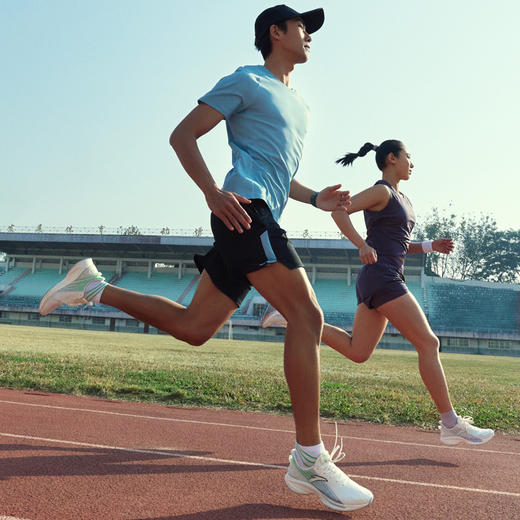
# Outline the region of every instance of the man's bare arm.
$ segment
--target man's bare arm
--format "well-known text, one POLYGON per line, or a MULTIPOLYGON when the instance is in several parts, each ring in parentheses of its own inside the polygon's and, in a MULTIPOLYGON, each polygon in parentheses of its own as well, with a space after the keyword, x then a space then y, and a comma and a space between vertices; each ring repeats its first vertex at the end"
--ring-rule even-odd
POLYGON ((249 230, 251 219, 240 203, 249 203, 249 200, 235 193, 221 190, 215 182, 201 154, 196 140, 211 130, 225 117, 207 104, 201 103, 187 115, 175 129, 170 136, 170 144, 176 153, 184 169, 201 190, 211 211, 231 230, 235 229, 241 234, 245 228, 249 230))

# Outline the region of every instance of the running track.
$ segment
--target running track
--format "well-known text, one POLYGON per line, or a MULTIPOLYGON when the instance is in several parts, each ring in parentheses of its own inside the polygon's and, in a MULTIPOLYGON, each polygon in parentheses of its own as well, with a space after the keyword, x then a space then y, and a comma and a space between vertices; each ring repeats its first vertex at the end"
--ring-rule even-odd
MULTIPOLYGON (((497 520, 520 519, 520 436, 499 436, 481 448, 448 448, 439 445, 438 432, 354 423, 339 423, 339 432, 344 438, 346 457, 339 465, 351 476, 374 492, 375 501, 367 508, 351 513, 336 513, 329 510, 314 496, 297 496, 286 488, 283 478, 289 449, 294 441, 292 418, 264 414, 172 407, 0 389, 0 412, 3 419, 0 431, 0 519, 29 520, 173 520, 388 519, 497 520)), ((325 445, 333 444, 334 423, 322 421, 325 445)))

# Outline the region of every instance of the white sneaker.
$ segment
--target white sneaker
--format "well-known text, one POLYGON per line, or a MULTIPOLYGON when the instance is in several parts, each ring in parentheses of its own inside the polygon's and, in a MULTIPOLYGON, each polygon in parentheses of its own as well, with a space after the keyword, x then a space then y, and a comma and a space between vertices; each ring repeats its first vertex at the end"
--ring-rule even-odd
POLYGON ((285 327, 287 326, 287 322, 283 316, 276 310, 272 310, 265 315, 262 320, 261 324, 262 328, 273 327, 271 326, 285 327))
POLYGON ((451 428, 447 428, 439 421, 440 439, 443 444, 450 445, 457 445, 464 442, 471 445, 477 445, 486 443, 493 438, 495 432, 491 429, 484 429, 473 426, 473 417, 458 417, 457 424, 451 428))
POLYGON ((345 454, 341 451, 343 443, 339 447, 336 442, 331 455, 325 450, 312 466, 306 469, 301 468, 296 461, 295 456, 296 450, 292 450, 289 459, 289 466, 285 478, 287 486, 294 492, 300 494, 316 493, 324 505, 336 511, 353 511, 369 505, 373 500, 372 492, 353 481, 334 464, 344 458, 345 454))
POLYGON ((91 258, 78 261, 68 272, 64 280, 58 283, 45 294, 40 303, 39 310, 40 314, 45 316, 62 305, 75 306, 89 304, 91 299, 103 289, 106 284, 100 273, 95 266, 91 258), (100 283, 86 294, 85 289, 88 284, 94 281, 99 281, 100 283))

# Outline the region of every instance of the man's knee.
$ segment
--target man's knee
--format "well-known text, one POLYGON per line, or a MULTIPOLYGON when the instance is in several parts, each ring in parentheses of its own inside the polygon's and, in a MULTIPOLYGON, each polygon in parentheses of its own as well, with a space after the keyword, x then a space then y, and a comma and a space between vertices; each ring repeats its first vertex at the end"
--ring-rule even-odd
POLYGON ((169 332, 171 336, 175 337, 177 339, 185 342, 193 346, 200 346, 207 342, 217 332, 218 328, 206 326, 201 326, 196 324, 192 324, 192 325, 182 329, 182 330, 177 329, 173 332, 169 332))
POLYGON ((288 325, 293 325, 303 329, 307 328, 312 331, 316 331, 321 333, 323 327, 324 321, 323 313, 319 305, 313 302, 310 302, 306 305, 299 301, 291 313, 290 311, 287 317, 288 325))
POLYGON ((207 342, 212 336, 210 335, 203 335, 199 333, 195 333, 197 334, 192 334, 187 336, 184 340, 186 342, 192 346, 201 346, 207 342))

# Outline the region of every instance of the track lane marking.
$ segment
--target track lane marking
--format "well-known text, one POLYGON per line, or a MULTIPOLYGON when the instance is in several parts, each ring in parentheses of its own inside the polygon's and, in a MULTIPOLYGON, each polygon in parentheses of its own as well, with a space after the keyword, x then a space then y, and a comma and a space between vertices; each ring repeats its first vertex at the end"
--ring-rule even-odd
MULTIPOLYGON (((172 453, 168 451, 130 448, 82 442, 15 434, 0 432, 0 436, 5 437, 67 445, 95 448, 134 453, 147 454, 185 459, 199 460, 206 462, 214 462, 238 465, 259 467, 269 469, 276 469, 287 470, 287 466, 276 465, 246 461, 240 461, 193 455, 172 453)), ((425 482, 411 481, 363 475, 349 474, 352 478, 380 481, 398 484, 436 488, 487 494, 508 496, 520 498, 520 493, 476 488, 462 487, 450 485, 425 482)))
MULTIPOLYGON (((253 430, 281 433, 295 434, 295 430, 278 429, 254 426, 232 424, 203 421, 152 416, 108 411, 51 405, 28 403, 4 400, 0 400, 0 403, 41 408, 45 408, 69 411, 75 411, 125 417, 163 421, 195 424, 253 430)), ((511 452, 470 447, 445 446, 411 442, 368 438, 345 435, 341 435, 342 438, 360 441, 402 445, 431 448, 477 452, 520 456, 520 452, 511 452)), ((322 433, 322 437, 330 437, 334 439, 335 435, 322 433)))

